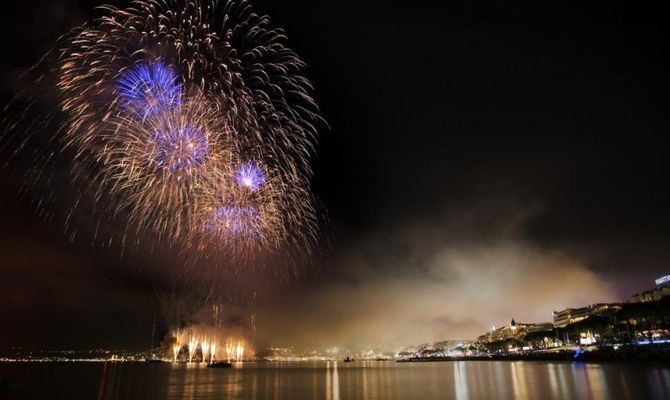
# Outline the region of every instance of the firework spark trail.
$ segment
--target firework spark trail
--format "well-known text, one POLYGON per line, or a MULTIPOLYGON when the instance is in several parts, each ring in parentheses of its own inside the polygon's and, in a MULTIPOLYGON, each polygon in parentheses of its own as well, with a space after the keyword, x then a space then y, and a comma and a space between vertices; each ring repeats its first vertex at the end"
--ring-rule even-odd
MULTIPOLYGON (((97 214, 120 216, 127 222, 122 243, 129 232, 135 238, 158 238, 175 247, 212 261, 233 264, 290 249, 308 251, 316 235, 316 218, 309 186, 311 174, 309 163, 321 118, 311 94, 311 83, 302 75, 306 64, 287 46, 284 31, 270 27, 269 17, 257 15, 245 0, 137 0, 127 10, 109 6, 101 7, 105 15, 76 29, 58 41, 56 81, 64 121, 54 133, 55 148, 48 153, 69 152, 72 181, 80 186, 77 197, 92 196, 97 214)), ((106 218, 99 218, 98 225, 104 225, 106 218)), ((68 215, 76 213, 76 204, 68 215)))

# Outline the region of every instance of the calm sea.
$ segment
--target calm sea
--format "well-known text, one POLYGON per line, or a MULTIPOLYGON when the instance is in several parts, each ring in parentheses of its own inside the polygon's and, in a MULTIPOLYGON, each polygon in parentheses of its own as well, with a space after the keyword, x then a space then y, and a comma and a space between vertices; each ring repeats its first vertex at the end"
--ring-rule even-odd
POLYGON ((371 399, 523 399, 670 399, 670 366, 639 364, 599 364, 532 362, 470 362, 397 363, 393 362, 351 362, 248 363, 232 369, 210 369, 203 366, 182 364, 114 363, 50 363, 0 364, 0 399, 218 399, 321 399, 330 400, 371 399))

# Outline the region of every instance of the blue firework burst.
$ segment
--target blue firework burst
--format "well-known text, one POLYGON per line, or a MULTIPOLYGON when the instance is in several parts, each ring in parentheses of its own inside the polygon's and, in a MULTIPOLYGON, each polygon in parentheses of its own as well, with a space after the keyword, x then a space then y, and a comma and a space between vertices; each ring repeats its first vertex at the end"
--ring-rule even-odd
POLYGON ((235 180, 238 185, 248 188, 249 190, 256 191, 260 189, 264 184, 266 179, 265 174, 261 168, 253 161, 251 161, 246 163, 236 171, 235 180))
POLYGON ((143 118, 153 115, 159 112, 171 109, 181 104, 182 98, 182 85, 178 82, 179 78, 173 69, 160 62, 138 64, 124 71, 117 81, 118 92, 121 97, 123 107, 127 110, 137 114, 143 118))

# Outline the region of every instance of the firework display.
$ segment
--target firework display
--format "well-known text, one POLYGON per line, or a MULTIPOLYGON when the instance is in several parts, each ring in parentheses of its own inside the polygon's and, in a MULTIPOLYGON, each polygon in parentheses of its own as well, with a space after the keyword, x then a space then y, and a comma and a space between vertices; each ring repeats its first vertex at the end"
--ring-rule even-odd
POLYGON ((255 14, 249 4, 242 0, 138 0, 125 10, 110 6, 100 7, 105 16, 79 27, 61 39, 57 47, 55 76, 58 104, 63 116, 53 140, 57 149, 70 151, 71 182, 77 182, 92 199, 97 213, 123 217, 125 231, 141 238, 158 238, 173 247, 213 260, 233 264, 286 249, 308 249, 316 229, 312 197, 309 191, 309 159, 321 119, 311 95, 311 84, 302 74, 306 65, 286 44, 282 30, 271 28, 268 17, 255 14))
POLYGON ((191 363, 196 362, 212 363, 216 361, 238 362, 247 359, 253 359, 253 354, 245 340, 234 336, 224 335, 220 332, 211 332, 211 329, 203 331, 202 329, 191 328, 184 330, 176 330, 170 334, 171 344, 170 349, 172 362, 182 361, 191 363))

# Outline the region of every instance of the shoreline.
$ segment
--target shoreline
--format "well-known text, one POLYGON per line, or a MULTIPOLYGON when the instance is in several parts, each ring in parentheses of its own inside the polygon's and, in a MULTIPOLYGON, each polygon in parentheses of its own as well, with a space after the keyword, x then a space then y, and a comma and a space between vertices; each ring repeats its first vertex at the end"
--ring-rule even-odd
MULTIPOLYGON (((596 348, 586 348, 543 350, 532 352, 484 354, 468 356, 436 356, 393 359, 355 360, 349 361, 354 365, 361 362, 397 362, 401 363, 414 362, 443 362, 466 361, 538 361, 561 362, 650 362, 654 363, 659 362, 670 364, 670 343, 640 346, 632 345, 610 346, 604 346, 596 348)), ((28 358, 2 356, 0 360, 0 364, 25 363, 118 363, 174 364, 172 361, 151 359, 97 358, 78 358, 68 359, 60 357, 28 358)), ((340 361, 346 365, 347 361, 337 360, 275 360, 259 359, 240 362, 240 364, 249 362, 285 363, 340 361)), ((177 364, 204 364, 200 362, 190 363, 181 362, 177 364)))
POLYGON ((451 357, 419 357, 400 360, 396 362, 420 362, 463 361, 558 361, 581 362, 657 362, 670 363, 670 346, 664 344, 644 347, 627 345, 615 349, 611 347, 602 347, 594 350, 586 351, 580 349, 576 351, 568 350, 551 351, 516 354, 496 354, 473 356, 451 357))

